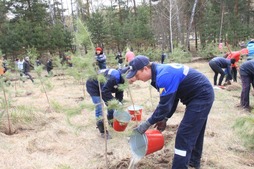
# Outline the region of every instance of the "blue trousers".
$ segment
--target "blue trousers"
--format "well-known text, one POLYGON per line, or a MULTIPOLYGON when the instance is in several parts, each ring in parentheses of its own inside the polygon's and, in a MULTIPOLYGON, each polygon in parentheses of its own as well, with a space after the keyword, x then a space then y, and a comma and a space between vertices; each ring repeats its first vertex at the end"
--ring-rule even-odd
POLYGON ((214 97, 212 94, 210 100, 195 100, 195 102, 190 102, 186 107, 186 111, 184 116, 179 126, 176 137, 175 144, 175 152, 173 162, 172 169, 188 169, 188 165, 191 163, 194 167, 200 166, 200 162, 202 154, 204 137, 205 130, 208 116, 209 113, 213 103, 214 97))
POLYGON ((91 96, 93 102, 95 106, 95 113, 96 119, 98 119, 103 118, 102 111, 102 99, 101 101, 100 96, 91 96))
MULTIPOLYGON (((95 115, 97 120, 100 119, 104 118, 103 117, 102 111, 103 112, 102 108, 103 108, 102 106, 103 102, 100 98, 100 96, 91 96, 92 100, 95 105, 95 115)), ((114 110, 109 110, 108 108, 107 115, 107 119, 113 119, 113 116, 114 110)))
POLYGON ((224 80, 225 73, 222 68, 217 65, 214 61, 210 61, 209 64, 209 65, 214 72, 215 73, 214 76, 214 85, 217 85, 217 82, 218 74, 220 74, 219 82, 218 85, 221 86, 222 84, 223 78, 224 80))
POLYGON ((241 95, 241 99, 240 103, 243 108, 249 108, 249 97, 251 85, 251 83, 254 88, 253 77, 249 76, 245 76, 241 75, 242 87, 241 95))

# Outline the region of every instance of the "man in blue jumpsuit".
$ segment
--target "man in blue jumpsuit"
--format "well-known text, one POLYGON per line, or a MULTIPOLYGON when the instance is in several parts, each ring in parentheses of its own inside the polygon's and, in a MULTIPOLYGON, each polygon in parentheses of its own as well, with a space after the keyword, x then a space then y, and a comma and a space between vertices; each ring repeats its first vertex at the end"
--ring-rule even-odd
POLYGON ((220 76, 218 84, 221 88, 222 85, 222 82, 224 78, 225 74, 227 74, 226 82, 229 82, 227 81, 232 80, 231 68, 231 64, 233 64, 235 63, 235 59, 227 59, 223 57, 217 57, 213 58, 213 59, 209 61, 209 65, 214 72, 215 73, 214 76, 214 84, 216 87, 217 83, 217 78, 219 73, 220 75, 220 76), (223 70, 224 68, 225 70, 225 71, 223 70))
MULTIPOLYGON (((123 98, 123 91, 118 89, 119 85, 120 84, 124 84, 124 78, 122 77, 122 73, 124 73, 125 69, 121 71, 122 70, 108 69, 104 69, 99 71, 106 77, 106 82, 104 83, 100 83, 101 88, 101 92, 102 98, 106 105, 108 105, 108 101, 109 101, 115 98, 116 99, 120 102, 122 102, 123 98), (115 97, 111 94, 114 93, 115 97)), ((95 79, 88 79, 86 83, 86 87, 87 91, 90 95, 95 106, 96 125, 100 132, 102 137, 104 137, 104 127, 102 109, 102 102, 100 98, 99 82, 95 79)), ((113 116, 114 110, 110 109, 108 109, 107 116, 108 122, 112 125, 113 116)), ((108 134, 108 131, 106 131, 107 135, 107 139, 112 137, 108 134)))
POLYGON ((126 77, 131 84, 137 80, 145 81, 151 80, 151 85, 157 89, 160 94, 160 101, 151 117, 137 126, 134 130, 142 134, 154 123, 158 130, 163 131, 166 127, 166 123, 176 110, 179 99, 186 106, 186 110, 177 132, 175 143, 175 150, 172 168, 175 169, 186 169, 191 166, 197 169, 200 168, 200 162, 202 153, 204 134, 208 116, 214 100, 214 90, 208 79, 201 73, 196 70, 180 64, 159 64, 150 62, 146 56, 138 56, 129 63, 130 69, 126 77))
POLYGON ((254 60, 250 60, 245 62, 240 66, 240 74, 242 83, 242 87, 241 96, 240 106, 249 111, 251 110, 250 104, 249 101, 249 97, 251 85, 252 84, 253 89, 254 87, 254 60))

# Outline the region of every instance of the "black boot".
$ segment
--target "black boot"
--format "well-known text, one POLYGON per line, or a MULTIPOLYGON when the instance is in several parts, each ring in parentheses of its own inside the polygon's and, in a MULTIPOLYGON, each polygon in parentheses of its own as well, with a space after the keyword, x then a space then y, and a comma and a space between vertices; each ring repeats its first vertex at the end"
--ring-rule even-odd
POLYGON ((113 117, 111 117, 107 116, 109 126, 113 127, 113 117))
POLYGON ((103 120, 98 120, 96 123, 98 130, 99 128, 100 133, 104 133, 104 125, 103 120))
POLYGON ((98 120, 96 124, 97 125, 97 129, 98 128, 102 138, 105 138, 105 134, 106 134, 106 138, 108 139, 112 139, 112 138, 108 131, 106 129, 106 132, 104 132, 105 130, 104 129, 104 125, 103 120, 98 120))

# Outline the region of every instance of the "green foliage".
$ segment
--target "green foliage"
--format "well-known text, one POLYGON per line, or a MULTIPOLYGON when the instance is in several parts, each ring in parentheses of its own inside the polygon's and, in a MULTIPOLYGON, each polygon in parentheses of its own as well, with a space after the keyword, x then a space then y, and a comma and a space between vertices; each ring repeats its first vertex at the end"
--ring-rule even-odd
POLYGON ((44 70, 43 71, 43 66, 41 64, 40 66, 36 66, 35 69, 35 71, 40 78, 42 78, 42 73, 44 70))
POLYGON ((187 63, 191 61, 191 54, 187 51, 185 51, 180 47, 176 48, 174 48, 174 50, 172 54, 171 53, 169 57, 171 62, 182 63, 187 63))
POLYGON ((52 101, 52 108, 55 112, 60 113, 64 113, 68 116, 66 117, 70 117, 80 114, 83 109, 85 108, 89 110, 93 110, 94 109, 94 105, 92 104, 85 103, 81 104, 76 107, 70 107, 69 105, 67 106, 62 105, 58 102, 54 101, 52 101))
MULTIPOLYGON (((1 40, 0 43, 0 47, 5 54, 14 53, 24 53, 24 50, 30 47, 33 47, 40 51, 47 50, 54 51, 63 50, 67 50, 71 49, 72 41, 73 38, 70 31, 60 22, 56 19, 51 23, 49 11, 47 2, 35 0, 37 1, 15 0, 17 1, 8 1, 8 3, 2 12, 9 12, 15 15, 11 20, 6 20, 5 22, 1 22, 0 35, 1 40)), ((54 14, 55 17, 58 14, 54 14)), ((2 4, 1 2, 0 9, 2 4)))
POLYGON ((210 43, 208 44, 204 47, 203 48, 199 48, 198 53, 198 55, 204 58, 209 58, 213 57, 210 55, 212 54, 216 56, 221 55, 219 54, 218 45, 215 43, 210 43))
POLYGON ((41 88, 41 92, 45 94, 49 107, 49 111, 51 112, 51 105, 47 92, 53 89, 53 85, 50 80, 50 78, 43 77, 41 73, 42 73, 43 69, 43 66, 37 66, 36 68, 35 66, 35 71, 38 77, 40 84, 41 88))
POLYGON ((237 119, 233 127, 237 133, 241 138, 247 147, 253 150, 254 150, 254 116, 252 115, 246 117, 242 117, 238 119, 237 119))
POLYGON ((125 83, 124 84, 120 84, 118 87, 119 90, 121 91, 125 91, 128 87, 128 82, 126 82, 127 80, 125 78, 125 83))
POLYGON ((139 52, 140 55, 143 55, 149 57, 150 61, 160 61, 161 55, 161 50, 159 49, 154 48, 150 47, 146 48, 141 48, 139 52))
POLYGON ((57 169, 71 169, 73 168, 66 164, 61 164, 57 166, 57 169))
POLYGON ((31 62, 31 63, 35 61, 37 59, 38 55, 37 49, 34 47, 28 47, 27 51, 26 49, 27 55, 29 58, 31 62))
POLYGON ((97 78, 98 82, 105 83, 106 81, 106 79, 104 75, 100 74, 97 76, 97 78))
POLYGON ((81 114, 82 110, 84 109, 84 105, 80 104, 78 107, 69 107, 65 109, 65 114, 69 117, 75 116, 76 115, 81 114))
POLYGON ((71 70, 72 71, 76 71, 76 75, 78 75, 83 78, 86 78, 90 76, 95 76, 96 74, 96 72, 94 66, 94 56, 89 56, 89 53, 87 57, 77 57, 77 56, 72 58, 72 62, 74 66, 71 70))
POLYGON ((97 44, 101 46, 101 44, 103 44, 106 39, 106 31, 107 29, 105 28, 104 15, 103 17, 102 12, 96 11, 96 12, 92 14, 88 21, 88 28, 90 33, 91 31, 91 38, 94 44, 97 44))
POLYGON ((49 45, 51 46, 44 46, 48 48, 49 48, 54 51, 61 50, 69 50, 71 49, 72 41, 73 36, 72 35, 70 31, 65 28, 62 24, 58 23, 57 23, 53 25, 50 31, 48 32, 50 33, 49 37, 47 36, 46 40, 50 42, 44 44, 49 45))
POLYGON ((123 104, 119 104, 119 101, 115 99, 113 99, 109 101, 108 101, 107 105, 108 104, 107 108, 109 109, 122 110, 124 109, 122 105, 123 104))
POLYGON ((76 39, 75 43, 77 46, 81 46, 84 45, 84 46, 92 48, 93 51, 93 44, 90 37, 91 37, 91 33, 88 30, 87 26, 85 26, 85 24, 79 19, 77 19, 77 32, 75 34, 75 41, 76 39))
POLYGON ((12 119, 13 124, 22 123, 22 124, 24 123, 28 123, 32 122, 35 118, 35 113, 33 108, 27 106, 21 105, 20 106, 16 106, 15 108, 10 109, 10 111, 12 119))
POLYGON ((199 29, 202 42, 203 42, 204 39, 206 41, 200 45, 205 46, 206 46, 206 43, 210 44, 208 43, 214 42, 214 40, 219 38, 220 22, 220 8, 219 10, 220 5, 214 5, 214 3, 208 1, 206 5, 206 10, 202 16, 203 16, 198 24, 198 29, 199 29))

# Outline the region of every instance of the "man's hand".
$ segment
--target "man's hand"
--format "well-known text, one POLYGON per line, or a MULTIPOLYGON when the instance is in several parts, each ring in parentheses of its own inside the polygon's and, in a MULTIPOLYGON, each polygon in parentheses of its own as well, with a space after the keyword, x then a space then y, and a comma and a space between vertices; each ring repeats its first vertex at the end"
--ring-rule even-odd
POLYGON ((156 127, 159 131, 163 132, 164 131, 166 127, 167 119, 163 119, 163 120, 156 123, 154 127, 155 129, 156 127))
POLYGON ((140 133, 140 134, 144 134, 146 131, 151 125, 148 121, 147 121, 140 123, 137 128, 134 129, 134 131, 136 131, 140 133))

